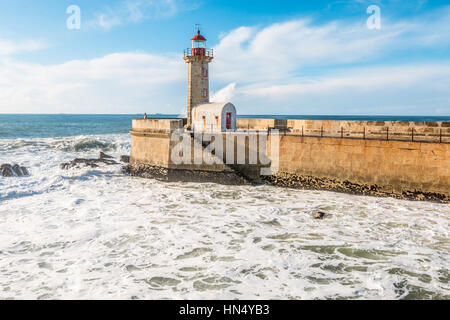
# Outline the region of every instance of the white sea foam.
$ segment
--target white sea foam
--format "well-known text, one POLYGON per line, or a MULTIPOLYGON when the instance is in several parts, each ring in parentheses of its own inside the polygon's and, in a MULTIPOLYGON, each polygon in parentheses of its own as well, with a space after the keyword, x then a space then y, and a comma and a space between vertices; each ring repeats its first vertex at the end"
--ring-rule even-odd
POLYGON ((87 298, 151 299, 156 298, 237 299, 374 298, 450 298, 449 242, 450 205, 348 195, 330 192, 293 190, 263 186, 257 187, 186 183, 167 183, 123 176, 119 165, 63 171, 57 165, 77 157, 96 157, 101 148, 116 157, 129 152, 129 135, 105 135, 61 138, 18 140, 0 140, 0 163, 19 163, 29 168, 32 176, 23 178, 0 178, 0 298, 82 299, 87 298), (329 214, 325 220, 312 220, 312 213, 319 208, 329 214))

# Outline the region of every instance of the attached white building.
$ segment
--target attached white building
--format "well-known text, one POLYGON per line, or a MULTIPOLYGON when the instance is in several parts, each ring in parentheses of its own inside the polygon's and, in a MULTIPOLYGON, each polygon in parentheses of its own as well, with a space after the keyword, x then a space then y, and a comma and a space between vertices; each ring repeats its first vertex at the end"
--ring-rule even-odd
POLYGON ((217 132, 232 131, 236 130, 236 109, 233 104, 228 102, 222 103, 214 103, 202 104, 197 106, 193 108, 192 113, 192 125, 194 131, 211 132, 217 132))

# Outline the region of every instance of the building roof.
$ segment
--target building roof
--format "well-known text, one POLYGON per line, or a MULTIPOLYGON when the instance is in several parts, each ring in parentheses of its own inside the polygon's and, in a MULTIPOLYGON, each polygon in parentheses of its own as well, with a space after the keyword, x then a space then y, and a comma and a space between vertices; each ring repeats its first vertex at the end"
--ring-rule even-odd
POLYGON ((195 109, 197 112, 206 111, 212 113, 222 113, 222 110, 226 107, 230 107, 234 109, 234 112, 236 112, 236 108, 235 107, 232 103, 228 102, 220 102, 216 103, 207 103, 196 106, 195 109))
POLYGON ((191 40, 198 41, 206 41, 206 38, 205 38, 200 34, 200 30, 198 30, 197 33, 198 34, 194 36, 191 40))

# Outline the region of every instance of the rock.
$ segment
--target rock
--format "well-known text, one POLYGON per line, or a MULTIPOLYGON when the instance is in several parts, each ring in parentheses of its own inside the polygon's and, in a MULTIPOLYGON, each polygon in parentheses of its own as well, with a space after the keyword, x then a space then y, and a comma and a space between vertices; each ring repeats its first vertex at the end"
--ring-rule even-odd
POLYGON ((122 165, 122 169, 121 167, 123 173, 127 174, 131 174, 132 173, 132 169, 131 165, 124 165, 123 167, 122 165))
POLYGON ((76 167, 87 166, 92 168, 96 168, 99 167, 99 164, 103 164, 110 165, 119 164, 115 161, 110 159, 88 159, 78 158, 66 163, 62 163, 59 165, 60 169, 66 170, 72 168, 76 167))
POLYGON ((18 177, 23 176, 23 174, 21 168, 18 164, 14 164, 12 167, 12 168, 14 171, 15 175, 20 176, 18 177))
POLYGON ((29 172, 27 168, 20 166, 17 164, 12 165, 10 164, 3 164, 0 166, 0 170, 1 176, 6 177, 17 177, 28 176, 29 172))
POLYGON ((124 163, 130 163, 130 156, 126 155, 121 155, 120 157, 120 161, 124 163))
POLYGON ((324 218, 326 214, 324 212, 318 211, 314 213, 313 216, 314 219, 322 219, 324 218))
POLYGON ((4 177, 10 177, 14 176, 14 171, 11 165, 9 164, 2 164, 1 167, 1 175, 4 177))
POLYGON ((21 167, 23 175, 25 176, 29 176, 30 174, 27 168, 25 167, 21 167))
POLYGON ((105 152, 100 152, 99 157, 98 159, 102 160, 107 159, 113 159, 113 157, 104 153, 105 152))

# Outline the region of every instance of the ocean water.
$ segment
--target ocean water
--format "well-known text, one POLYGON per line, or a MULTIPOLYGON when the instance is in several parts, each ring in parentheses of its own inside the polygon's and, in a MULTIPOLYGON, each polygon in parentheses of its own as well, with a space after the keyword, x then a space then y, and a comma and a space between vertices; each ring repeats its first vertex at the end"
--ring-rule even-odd
POLYGON ((120 165, 64 170, 59 169, 58 164, 79 157, 97 157, 100 150, 117 157, 130 151, 130 119, 136 116, 26 116, 0 116, 0 163, 18 163, 30 168, 31 176, 20 178, 0 178, 0 299, 83 299, 94 298, 117 299, 422 299, 450 299, 450 205, 434 203, 350 195, 331 192, 286 189, 267 186, 227 186, 205 183, 167 183, 126 176, 121 173, 120 165), (317 209, 329 213, 324 220, 313 220, 312 215, 317 209), (46 129, 45 123, 54 123, 54 129, 46 129), (20 117, 21 125, 11 122, 20 117))
MULTIPOLYGON (((142 118, 143 115, 70 115, 63 114, 57 115, 50 115, 22 114, 18 115, 10 114, 0 114, 0 139, 30 138, 41 137, 61 137, 99 134, 128 133, 131 128, 131 120, 135 118, 142 118)), ((439 121, 450 122, 450 116, 345 116, 301 115, 238 115, 238 118, 264 118, 287 119, 326 120, 345 120, 368 121, 439 121)), ((148 118, 176 118, 180 117, 179 115, 159 114, 149 114, 148 118)))

